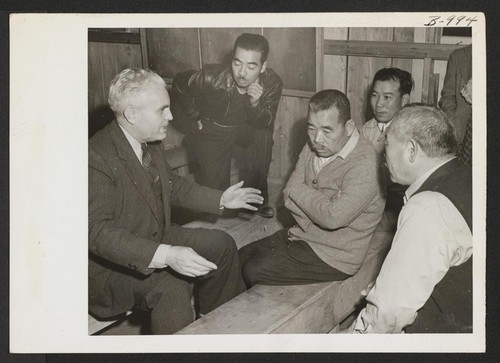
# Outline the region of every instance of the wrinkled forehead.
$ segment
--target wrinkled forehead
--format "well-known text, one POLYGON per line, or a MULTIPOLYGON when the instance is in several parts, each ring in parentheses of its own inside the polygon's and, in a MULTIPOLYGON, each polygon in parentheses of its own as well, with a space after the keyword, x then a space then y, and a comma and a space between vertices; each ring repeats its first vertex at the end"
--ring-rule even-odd
POLYGON ((326 110, 322 110, 314 112, 315 111, 309 111, 308 118, 308 124, 318 127, 322 127, 337 128, 341 124, 340 120, 338 108, 334 107, 326 110))

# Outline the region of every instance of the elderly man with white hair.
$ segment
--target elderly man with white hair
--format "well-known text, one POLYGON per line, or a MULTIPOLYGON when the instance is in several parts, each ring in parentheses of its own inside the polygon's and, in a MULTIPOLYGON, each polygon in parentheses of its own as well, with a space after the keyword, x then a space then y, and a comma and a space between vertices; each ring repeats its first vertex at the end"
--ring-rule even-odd
POLYGON ((168 123, 172 120, 169 97, 164 81, 154 72, 142 69, 125 69, 113 79, 110 86, 109 103, 116 119, 89 140, 89 309, 92 314, 102 318, 112 317, 134 308, 151 312, 151 329, 154 334, 174 333, 194 320, 191 302, 193 282, 197 298, 196 303, 201 314, 207 313, 245 290, 240 270, 237 250, 233 239, 223 231, 183 228, 170 224, 171 203, 212 213, 221 213, 224 208, 244 208, 256 210, 250 203, 263 203, 259 190, 242 187, 242 182, 232 186, 223 192, 200 186, 173 173, 166 160, 160 140, 166 137, 168 123))
POLYGON ((404 198, 405 204, 399 216, 397 229, 391 248, 373 287, 366 297, 367 304, 351 327, 353 333, 466 333, 472 331, 472 190, 471 169, 463 167, 455 155, 457 144, 452 127, 444 113, 436 108, 425 106, 409 105, 400 110, 389 127, 385 143, 386 160, 392 180, 404 185, 409 185, 404 198))

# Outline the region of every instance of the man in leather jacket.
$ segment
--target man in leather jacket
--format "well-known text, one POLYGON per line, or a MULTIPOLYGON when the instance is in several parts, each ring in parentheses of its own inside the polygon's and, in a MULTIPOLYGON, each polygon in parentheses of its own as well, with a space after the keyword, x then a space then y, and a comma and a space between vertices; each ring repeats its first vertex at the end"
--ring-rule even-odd
POLYGON ((207 65, 198 71, 192 70, 176 74, 172 88, 172 109, 175 127, 186 135, 185 142, 195 178, 199 184, 222 190, 226 189, 230 183, 231 151, 234 143, 243 147, 244 178, 245 186, 251 186, 261 190, 265 201, 257 213, 265 217, 272 217, 275 211, 268 205, 267 178, 272 153, 274 122, 282 90, 282 80, 273 70, 267 68, 267 59, 269 48, 267 40, 262 35, 245 33, 239 36, 235 42, 231 67, 217 64, 207 65))

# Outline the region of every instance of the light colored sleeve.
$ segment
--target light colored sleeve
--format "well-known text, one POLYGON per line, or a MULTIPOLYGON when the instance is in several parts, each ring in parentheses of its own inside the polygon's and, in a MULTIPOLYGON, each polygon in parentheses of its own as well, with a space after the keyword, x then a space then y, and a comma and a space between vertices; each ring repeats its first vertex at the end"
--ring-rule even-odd
POLYGON ((304 184, 298 184, 289 192, 289 197, 312 222, 326 229, 335 229, 347 226, 354 220, 373 202, 373 198, 380 192, 375 155, 371 158, 366 158, 356 161, 344 176, 342 183, 341 190, 332 198, 321 191, 310 187, 304 184))
POLYGON ((285 206, 292 214, 298 223, 300 225, 308 219, 306 215, 297 205, 294 201, 290 199, 290 193, 292 190, 302 184, 305 188, 309 188, 305 181, 305 172, 307 163, 306 159, 309 157, 307 156, 309 147, 306 143, 300 154, 294 170, 291 175, 283 191, 284 201, 285 206))
POLYGON ((147 267, 150 269, 159 269, 166 268, 168 265, 165 263, 168 252, 171 246, 169 245, 164 244, 160 244, 157 249, 149 266, 147 267))
POLYGON ((465 262, 472 252, 472 237, 463 218, 447 198, 438 193, 432 192, 423 192, 413 197, 401 212, 398 223, 398 228, 391 247, 374 286, 366 298, 367 306, 361 312, 353 325, 354 333, 401 333, 406 325, 410 325, 415 319, 418 311, 429 298, 435 286, 444 276, 451 266, 465 262))

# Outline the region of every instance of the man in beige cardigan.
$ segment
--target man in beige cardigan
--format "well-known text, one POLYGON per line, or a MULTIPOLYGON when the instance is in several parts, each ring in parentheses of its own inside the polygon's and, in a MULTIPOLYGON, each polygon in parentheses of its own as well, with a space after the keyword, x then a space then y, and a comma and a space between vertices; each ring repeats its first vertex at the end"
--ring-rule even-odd
POLYGON ((350 104, 346 96, 338 90, 323 90, 314 95, 309 102, 308 123, 309 142, 304 147, 294 170, 284 190, 285 205, 295 219, 296 225, 288 230, 284 229, 268 237, 250 244, 240 250, 240 257, 245 281, 249 287, 255 284, 288 285, 343 280, 356 273, 362 265, 368 250, 370 239, 381 217, 384 205, 378 178, 377 156, 370 142, 361 137, 350 117, 350 104))

